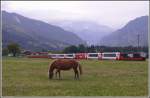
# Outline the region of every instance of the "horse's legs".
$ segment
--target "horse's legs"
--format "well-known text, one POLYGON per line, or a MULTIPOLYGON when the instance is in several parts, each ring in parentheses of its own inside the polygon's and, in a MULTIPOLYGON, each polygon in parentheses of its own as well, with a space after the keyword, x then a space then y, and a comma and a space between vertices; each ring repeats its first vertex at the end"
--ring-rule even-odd
POLYGON ((60 70, 58 70, 59 75, 59 79, 61 79, 61 77, 60 70))
POLYGON ((79 74, 78 69, 76 73, 77 73, 77 79, 79 79, 79 74))
POLYGON ((76 78, 76 71, 74 70, 75 75, 74 78, 75 80, 76 78))
POLYGON ((74 78, 77 79, 79 79, 79 74, 77 68, 74 68, 75 76, 74 78))
POLYGON ((56 77, 57 79, 57 75, 58 71, 57 69, 55 73, 56 77))
POLYGON ((57 73, 59 75, 59 79, 61 79, 60 71, 61 70, 57 69, 55 75, 56 73, 56 79, 57 77, 57 73))

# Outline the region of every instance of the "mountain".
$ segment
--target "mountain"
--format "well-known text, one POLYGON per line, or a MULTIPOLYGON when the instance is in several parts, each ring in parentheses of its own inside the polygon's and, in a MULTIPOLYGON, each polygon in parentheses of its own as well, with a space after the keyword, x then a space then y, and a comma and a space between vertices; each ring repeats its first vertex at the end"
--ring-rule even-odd
POLYGON ((69 32, 57 26, 52 25, 41 21, 28 18, 15 13, 9 13, 5 11, 2 11, 2 37, 3 47, 6 47, 7 44, 11 42, 15 42, 20 44, 22 48, 33 50, 40 50, 44 49, 53 50, 58 50, 62 49, 67 46, 71 45, 86 44, 84 41, 75 34, 71 32, 69 32))
POLYGON ((63 20, 65 21, 60 21, 50 22, 53 24, 59 26, 68 31, 73 32, 78 35, 81 39, 85 40, 89 45, 92 44, 97 44, 100 39, 105 36, 109 34, 113 31, 113 29, 109 27, 104 25, 100 25, 96 23, 88 21, 81 21, 79 20, 75 21, 67 20, 63 20))
POLYGON ((130 21, 122 28, 105 37, 101 39, 99 45, 114 46, 138 46, 138 40, 139 42, 139 46, 148 46, 148 16, 142 16, 130 21))

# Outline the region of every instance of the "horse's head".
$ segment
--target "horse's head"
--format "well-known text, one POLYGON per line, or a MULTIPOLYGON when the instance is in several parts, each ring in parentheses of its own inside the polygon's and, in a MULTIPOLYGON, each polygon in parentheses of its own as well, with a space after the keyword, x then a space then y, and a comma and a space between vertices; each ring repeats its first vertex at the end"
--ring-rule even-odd
POLYGON ((53 72, 49 72, 49 79, 52 79, 53 77, 53 72))

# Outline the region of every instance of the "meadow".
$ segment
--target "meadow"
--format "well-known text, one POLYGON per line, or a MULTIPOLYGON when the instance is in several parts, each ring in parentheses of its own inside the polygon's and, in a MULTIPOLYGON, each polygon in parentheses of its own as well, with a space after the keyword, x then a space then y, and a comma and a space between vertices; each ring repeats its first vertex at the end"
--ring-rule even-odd
POLYGON ((81 60, 79 61, 82 66, 83 70, 83 75, 81 75, 80 80, 74 80, 74 74, 73 70, 67 71, 63 71, 61 72, 63 80, 54 79, 50 80, 49 78, 48 80, 48 73, 49 63, 50 63, 55 60, 45 59, 22 58, 8 57, 3 57, 2 64, 2 72, 2 79, 3 77, 2 84, 2 95, 5 96, 147 96, 148 94, 148 61, 128 61, 100 60, 81 60))

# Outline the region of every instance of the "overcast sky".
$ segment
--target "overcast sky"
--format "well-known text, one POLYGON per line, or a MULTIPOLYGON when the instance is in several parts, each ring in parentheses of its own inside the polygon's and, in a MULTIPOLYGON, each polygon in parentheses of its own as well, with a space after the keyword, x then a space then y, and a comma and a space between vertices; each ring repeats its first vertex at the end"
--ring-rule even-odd
POLYGON ((92 21, 96 22, 100 24, 106 25, 116 29, 121 27, 123 26, 129 21, 137 17, 143 16, 145 15, 149 15, 149 1, 2 1, 2 10, 5 10, 9 12, 15 12, 31 18, 42 20, 48 22, 62 20, 75 20, 92 21))

